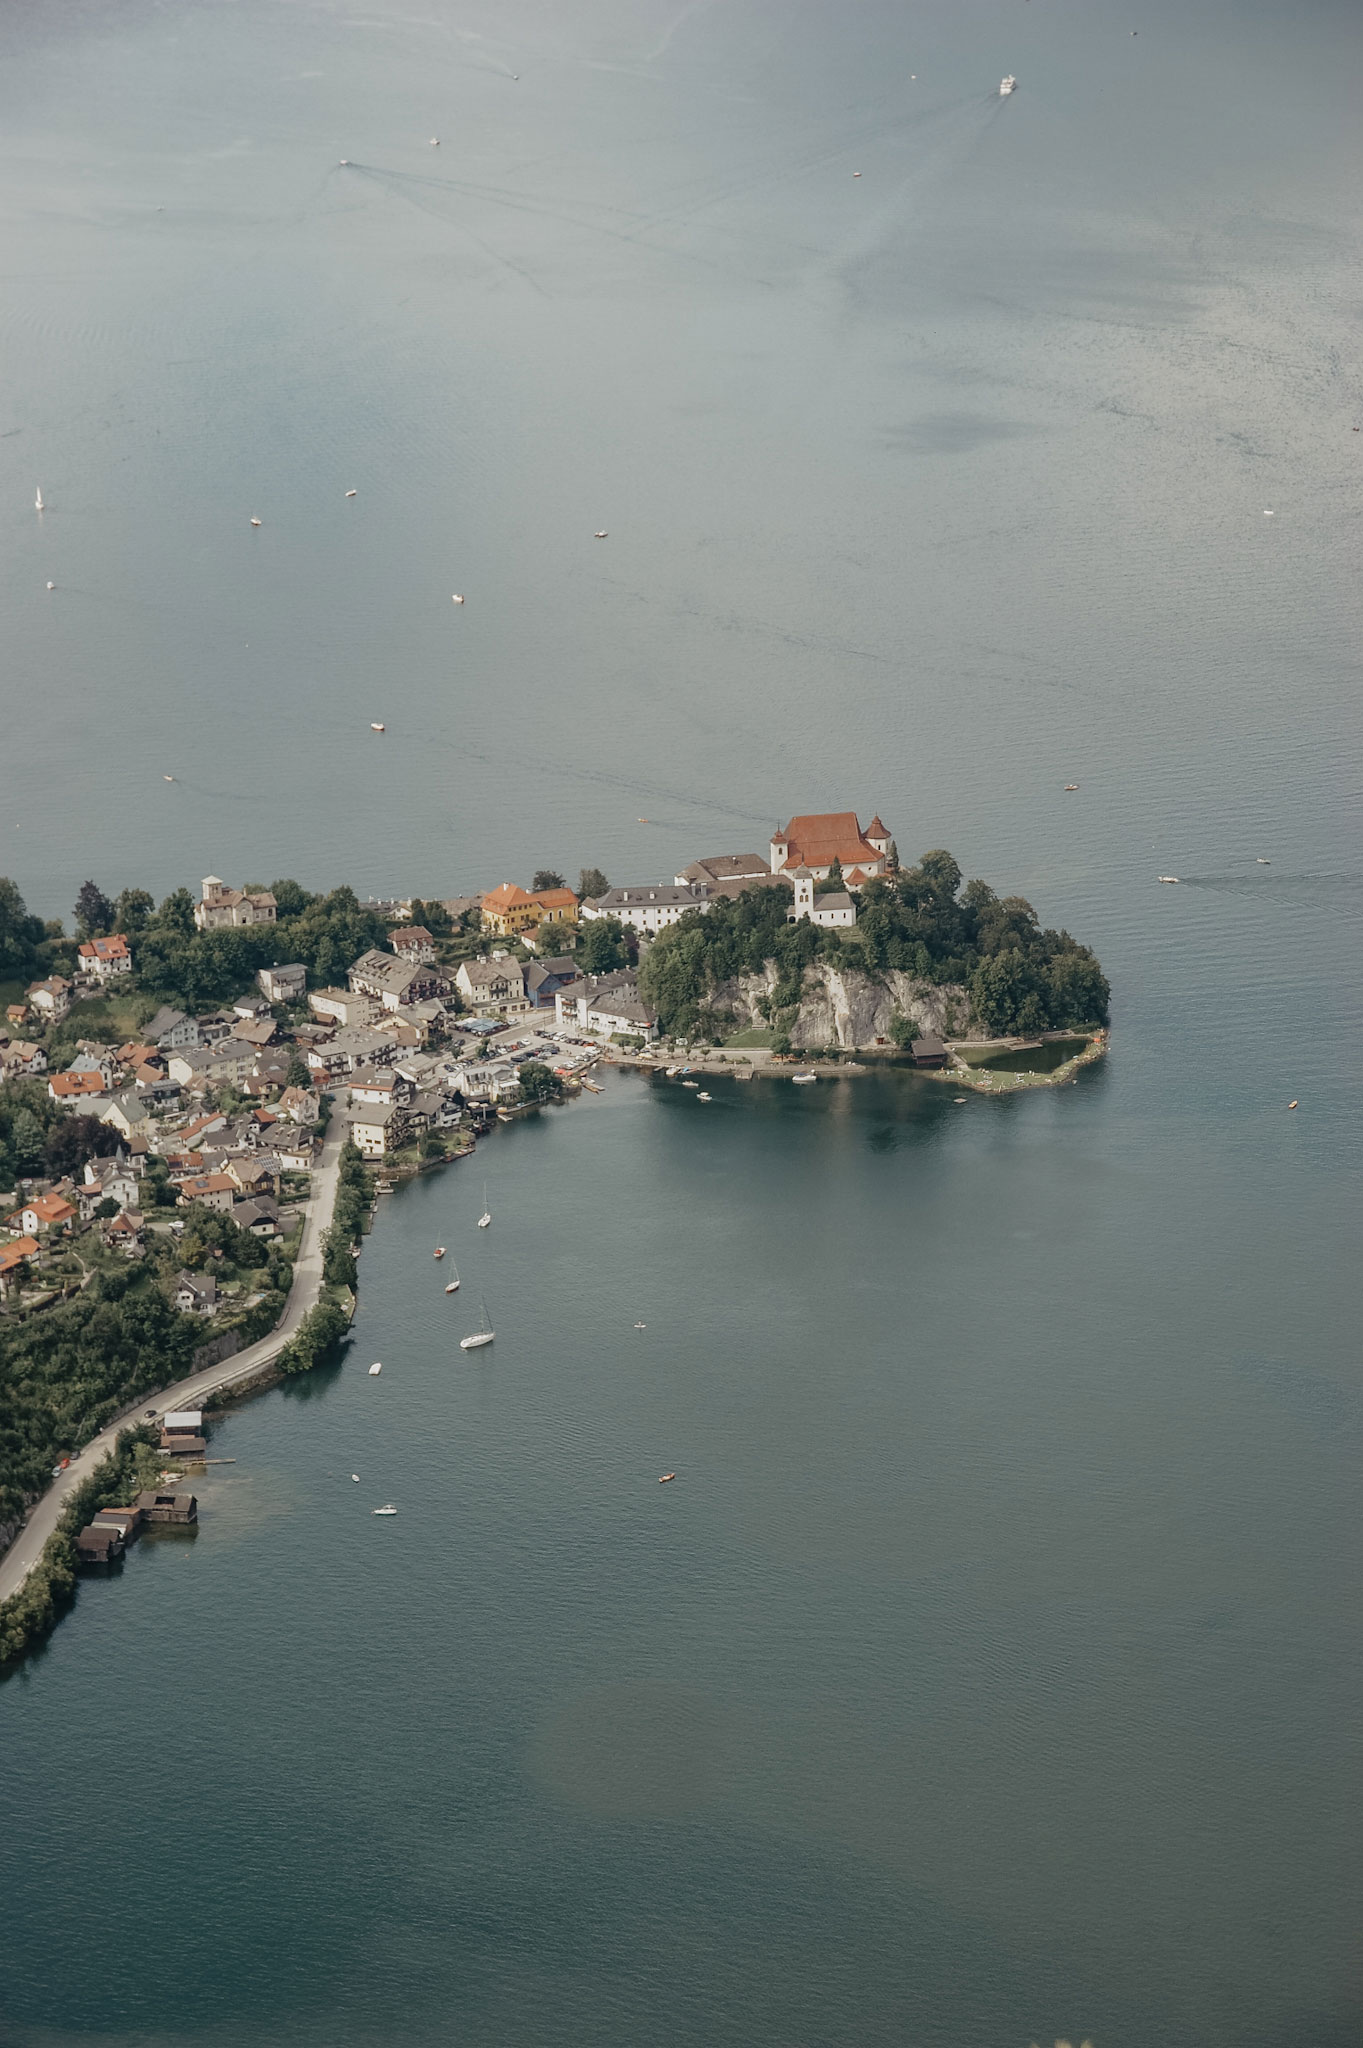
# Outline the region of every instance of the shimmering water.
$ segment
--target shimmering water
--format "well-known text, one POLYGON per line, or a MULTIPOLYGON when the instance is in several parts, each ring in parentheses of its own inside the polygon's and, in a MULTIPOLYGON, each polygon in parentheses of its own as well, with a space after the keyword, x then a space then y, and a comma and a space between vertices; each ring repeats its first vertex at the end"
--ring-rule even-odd
POLYGON ((7 2043, 882 2042, 1269 2047, 1356 2039, 1359 1370, 1354 1238, 1359 1130, 1357 555, 1357 14, 1346 7, 1009 6, 156 7, 12 10, 2 37, 4 784, 5 867, 44 915, 65 913, 83 876, 162 889, 202 873, 431 892, 596 860, 621 882, 668 876, 692 854, 759 847, 776 816, 833 803, 881 810, 907 856, 935 843, 1095 944, 1117 990, 1114 1055, 1073 1089, 963 1106, 922 1080, 687 1095, 617 1078, 604 1097, 512 1131, 390 1206, 364 1257, 362 1315, 348 1360, 224 1423, 198 1541, 146 1544, 0 1695, 0 2039, 7 2043), (499 1332, 490 1356, 457 1353, 483 1286, 499 1332), (447 1301, 433 1242, 449 1243, 466 1285, 447 1301), (473 1231, 486 1168, 497 1222, 473 1231))

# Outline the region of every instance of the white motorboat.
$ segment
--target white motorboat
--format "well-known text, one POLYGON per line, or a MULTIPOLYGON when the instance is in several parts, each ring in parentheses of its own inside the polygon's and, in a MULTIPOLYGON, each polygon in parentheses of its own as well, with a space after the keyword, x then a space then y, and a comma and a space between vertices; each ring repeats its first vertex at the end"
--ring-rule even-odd
POLYGON ((817 1083, 819 1076, 814 1072, 803 1072, 792 1075, 792 1082, 796 1085, 808 1085, 817 1083))
POLYGON ((681 1084, 684 1088, 693 1089, 698 1089, 700 1084, 696 1081, 691 1079, 684 1079, 681 1084))
POLYGON ((1178 884, 1180 878, 1173 875, 1161 875, 1156 878, 1160 883, 1172 885, 1178 884))
POLYGON ((463 605, 466 601, 464 595, 456 593, 452 597, 452 602, 458 605, 463 605))
POLYGON ((368 1376, 378 1376, 382 1371, 382 1362, 374 1362, 368 1370, 368 1376))
POLYGON ((387 1517, 394 1516, 399 1512, 393 1504, 386 1504, 371 1511, 374 1515, 387 1517))
POLYGON ((446 1248, 442 1245, 437 1245, 433 1251, 433 1256, 435 1260, 440 1261, 446 1254, 446 1248))
POLYGON ((260 528, 263 522, 258 516, 252 516, 249 523, 254 528, 260 528))
POLYGON ((381 734, 385 731, 385 724, 381 722, 371 722, 371 731, 381 734))
POLYGON ((357 491, 353 489, 346 491, 345 496, 347 500, 357 497, 357 491))
POLYGON ((711 1094, 705 1091, 698 1092, 698 1102, 708 1103, 713 1100, 711 1094))
POLYGON ((1017 78, 1010 74, 1002 79, 999 90, 1000 97, 1010 96, 1017 87, 1017 78))
POLYGON ((491 1327, 484 1299, 480 1298, 480 1329, 460 1340, 460 1348, 466 1352, 491 1344, 494 1340, 495 1333, 491 1327))

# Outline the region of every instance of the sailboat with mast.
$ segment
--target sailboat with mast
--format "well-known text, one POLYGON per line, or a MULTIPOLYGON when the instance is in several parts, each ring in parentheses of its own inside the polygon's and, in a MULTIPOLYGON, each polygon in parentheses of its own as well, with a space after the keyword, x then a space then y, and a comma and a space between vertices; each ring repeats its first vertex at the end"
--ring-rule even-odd
POLYGON ((484 1201, 483 1212, 478 1219, 477 1228, 484 1229, 489 1227, 492 1220, 490 1209, 488 1204, 487 1183, 485 1179, 484 1188, 484 1201))
POLYGON ((480 1324, 478 1330, 460 1340, 460 1350, 469 1351, 489 1345, 494 1341, 495 1332, 491 1326, 485 1301, 480 1295, 480 1324))
POLYGON ((454 1265, 453 1277, 446 1285, 444 1291, 448 1296, 459 1290, 461 1284, 456 1265, 454 1265))

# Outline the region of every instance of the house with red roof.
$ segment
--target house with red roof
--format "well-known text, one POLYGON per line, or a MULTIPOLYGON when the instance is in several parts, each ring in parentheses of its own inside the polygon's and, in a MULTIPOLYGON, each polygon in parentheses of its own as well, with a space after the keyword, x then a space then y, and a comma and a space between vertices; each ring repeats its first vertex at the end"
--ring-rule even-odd
POLYGON ((101 982, 132 971, 132 960, 126 937, 122 934, 92 939, 81 944, 78 949, 81 971, 95 975, 101 982))
POLYGON ((81 1099, 101 1095, 107 1092, 104 1076, 98 1071, 66 1071, 48 1075, 48 1095, 54 1100, 66 1103, 74 1103, 81 1099))
POLYGON ((863 832, 855 813, 800 814, 773 835, 770 847, 772 873, 803 868, 817 880, 826 879, 836 859, 849 886, 855 887, 872 876, 886 873, 893 839, 877 814, 863 832))
POLYGON ((36 1238, 43 1232, 65 1230, 75 1218, 77 1212, 72 1203, 60 1195, 48 1194, 33 1198, 21 1209, 6 1219, 8 1227, 28 1238, 36 1238))

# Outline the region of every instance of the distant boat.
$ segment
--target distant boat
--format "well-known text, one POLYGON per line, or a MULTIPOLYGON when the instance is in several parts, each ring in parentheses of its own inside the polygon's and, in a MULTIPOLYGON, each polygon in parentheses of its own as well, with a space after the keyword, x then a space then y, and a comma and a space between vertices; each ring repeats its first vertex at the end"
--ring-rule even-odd
POLYGON ((608 530, 597 530, 593 537, 600 539, 608 537, 608 530))
POLYGON ((964 1097, 957 1097, 953 1099, 955 1103, 959 1105, 967 1103, 968 1098, 964 1097))
POLYGON ((452 602, 459 606, 465 604, 465 597, 461 594, 455 593, 452 597, 452 602))
POLYGON ((376 1508, 371 1512, 377 1516, 394 1516, 399 1512, 393 1504, 387 1504, 376 1508))
POLYGON ((447 1296, 459 1290, 461 1283, 457 1271, 457 1267, 454 1268, 454 1278, 446 1284, 444 1291, 447 1296))
POLYGON ((384 723, 380 722, 371 722, 371 730, 376 733, 382 734, 386 728, 384 723))
POLYGON ((659 1483, 662 1484, 672 1481, 677 1476, 675 1472, 668 1472, 660 1476, 659 1483))
POLYGON ((51 592, 55 590, 56 586, 54 581, 49 580, 46 585, 47 591, 51 592))
POLYGON ((368 1370, 369 1376, 376 1376, 381 1374, 383 1368, 381 1362, 374 1362, 368 1370))
POLYGON ((460 1340, 460 1349, 468 1351, 491 1344, 494 1340, 495 1333, 491 1326, 484 1299, 480 1296, 480 1324, 478 1330, 460 1340))
POLYGON ((357 495, 357 491, 353 489, 348 491, 344 494, 347 499, 354 499, 357 495))
POLYGON ((361 1476, 352 1472, 351 1478, 353 1482, 358 1483, 361 1476))
POLYGON ((349 159, 341 159, 339 162, 341 167, 349 167, 349 159))
POLYGON ((1068 784, 1064 786, 1066 792, 1076 792, 1080 786, 1072 784, 1068 784))
POLYGON ((1016 77, 1010 74, 1002 79, 999 91, 1001 97, 1009 96, 1016 89, 1017 83, 1016 77))
POLYGON ((35 509, 41 513, 45 508, 41 489, 39 486, 36 491, 35 504, 35 509))
POLYGON ((707 1103, 713 1100, 712 1096, 707 1091, 700 1091, 698 1094, 698 1101, 707 1103))
POLYGON ((439 139, 434 137, 430 139, 430 146, 435 147, 440 147, 439 139))
POLYGON ((433 1257, 437 1260, 443 1259, 446 1254, 446 1248, 442 1245, 438 1245, 433 1252, 433 1257))
POLYGON ((254 528, 258 528, 262 526, 262 520, 256 516, 251 516, 249 523, 254 528))
POLYGON ((643 1330, 647 1327, 645 1323, 636 1321, 634 1325, 635 1330, 643 1330))
POLYGON ((691 1089, 699 1089, 699 1083, 694 1080, 685 1079, 681 1082, 683 1087, 691 1089))
POLYGON ((1298 1101, 1295 1099, 1288 1104, 1289 1109, 1294 1110, 1299 1106, 1298 1101))
POLYGON ((792 1082, 797 1085, 807 1085, 817 1083, 819 1076, 814 1072, 803 1072, 792 1075, 792 1082))
POLYGON ((1160 875, 1156 878, 1160 883, 1173 885, 1178 883, 1180 878, 1173 875, 1160 875))
POLYGON ((1265 857, 1256 857, 1256 864, 1267 865, 1271 865, 1271 860, 1265 857))
POLYGON ((176 780, 172 775, 166 774, 162 778, 168 783, 172 783, 176 780))
POLYGON ((477 1227, 481 1229, 489 1227, 492 1220, 490 1209, 488 1205, 487 1184, 485 1180, 484 1189, 484 1209, 478 1220, 477 1227))

